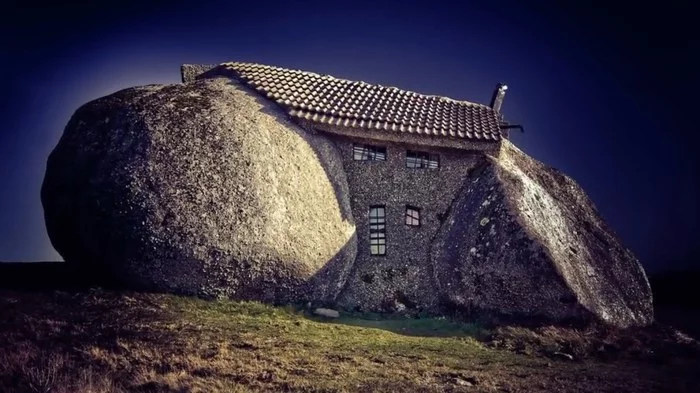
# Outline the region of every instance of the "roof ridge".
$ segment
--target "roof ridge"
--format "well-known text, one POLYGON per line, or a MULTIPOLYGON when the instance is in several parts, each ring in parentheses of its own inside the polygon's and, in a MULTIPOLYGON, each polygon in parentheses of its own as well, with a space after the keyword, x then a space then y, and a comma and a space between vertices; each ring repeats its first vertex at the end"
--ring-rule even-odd
MULTIPOLYGON (((299 69, 282 67, 250 62, 225 62, 220 64, 222 66, 257 66, 264 67, 281 71, 290 71, 326 78, 330 78, 338 81, 352 83, 356 83, 380 87, 388 89, 393 89, 412 94, 428 97, 447 100, 462 104, 477 106, 492 109, 487 105, 466 100, 461 100, 442 95, 422 93, 411 90, 403 89, 399 87, 391 85, 385 85, 378 83, 372 83, 361 80, 353 80, 334 76, 330 74, 323 74, 299 69)), ((236 69, 230 69, 234 71, 236 69)))

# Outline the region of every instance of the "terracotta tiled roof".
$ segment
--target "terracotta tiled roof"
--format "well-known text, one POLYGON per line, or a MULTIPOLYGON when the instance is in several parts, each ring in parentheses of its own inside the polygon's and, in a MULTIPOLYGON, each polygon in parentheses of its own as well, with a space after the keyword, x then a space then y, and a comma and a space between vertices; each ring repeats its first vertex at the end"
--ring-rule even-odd
POLYGON ((390 87, 340 79, 330 76, 251 63, 234 62, 221 64, 226 69, 232 72, 235 77, 249 85, 287 109, 291 116, 312 122, 380 132, 397 132, 439 136, 450 138, 497 142, 502 138, 499 127, 500 115, 488 106, 444 97, 425 95, 390 87))

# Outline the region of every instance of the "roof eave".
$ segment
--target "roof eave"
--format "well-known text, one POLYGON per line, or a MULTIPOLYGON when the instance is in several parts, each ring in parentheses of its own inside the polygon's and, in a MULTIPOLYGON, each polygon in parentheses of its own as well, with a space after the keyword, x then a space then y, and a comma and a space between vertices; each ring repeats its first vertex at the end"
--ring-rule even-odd
POLYGON ((402 132, 372 132, 362 128, 347 127, 339 125, 332 125, 294 118, 293 119, 304 127, 307 127, 331 134, 349 137, 359 138, 387 142, 400 143, 437 148, 449 148, 462 150, 488 152, 495 152, 499 150, 501 146, 501 140, 495 141, 484 141, 462 138, 450 138, 443 136, 437 136, 421 134, 414 134, 402 132))

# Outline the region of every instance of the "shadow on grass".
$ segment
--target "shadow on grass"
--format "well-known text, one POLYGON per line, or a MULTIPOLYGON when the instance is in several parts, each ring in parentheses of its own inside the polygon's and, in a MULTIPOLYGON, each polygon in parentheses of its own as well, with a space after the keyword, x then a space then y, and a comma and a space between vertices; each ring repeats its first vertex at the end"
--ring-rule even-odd
MULTIPOLYGON (((114 381, 134 381, 134 371, 113 366, 114 354, 125 353, 124 341, 139 350, 156 347, 166 359, 169 354, 178 352, 179 337, 178 332, 151 327, 175 323, 177 316, 165 309, 155 295, 129 292, 105 292, 99 289, 50 289, 45 286, 33 291, 25 284, 20 290, 0 289, 0 345, 0 391, 19 391, 84 392, 84 385, 94 376, 109 376, 103 383, 114 381), (79 369, 93 374, 79 374, 79 369)), ((93 391, 117 392, 122 390, 102 387, 93 391)), ((139 389, 139 384, 127 384, 129 389, 139 389)), ((38 281, 46 282, 45 278, 38 281)))
POLYGON ((63 262, 34 262, 30 263, 16 262, 2 262, 0 265, 0 289, 27 290, 53 290, 86 289, 95 284, 95 280, 86 274, 75 270, 63 262))

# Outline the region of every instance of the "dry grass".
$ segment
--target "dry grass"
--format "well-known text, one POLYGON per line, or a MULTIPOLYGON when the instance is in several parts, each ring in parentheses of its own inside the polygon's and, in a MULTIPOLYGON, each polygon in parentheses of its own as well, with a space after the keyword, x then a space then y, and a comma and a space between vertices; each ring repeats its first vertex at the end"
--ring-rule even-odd
POLYGON ((697 346, 672 332, 583 330, 552 328, 527 329, 507 326, 489 332, 476 326, 445 320, 360 319, 347 316, 335 321, 318 320, 290 307, 278 308, 250 302, 210 301, 166 295, 106 292, 94 290, 80 293, 0 291, 0 392, 86 393, 97 392, 237 392, 262 391, 323 392, 386 391, 459 392, 526 391, 615 392, 695 391, 699 361, 697 346), (556 352, 573 354, 574 362, 560 356, 556 352), (607 343, 601 353, 599 343, 607 343))

